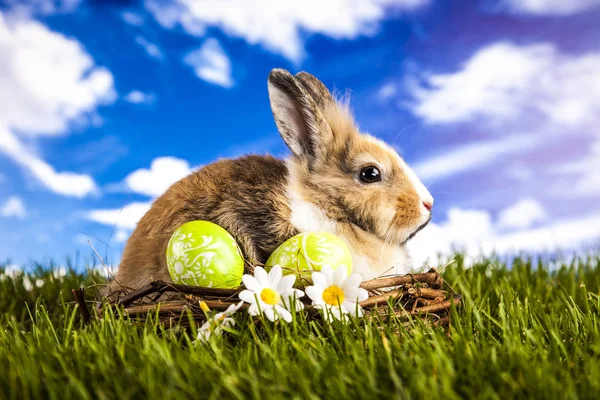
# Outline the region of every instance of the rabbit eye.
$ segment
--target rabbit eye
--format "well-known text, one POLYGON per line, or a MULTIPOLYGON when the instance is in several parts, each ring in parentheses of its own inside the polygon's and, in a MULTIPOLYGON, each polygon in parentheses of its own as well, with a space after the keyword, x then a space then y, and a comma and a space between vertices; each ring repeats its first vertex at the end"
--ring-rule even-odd
POLYGON ((383 179, 382 178, 380 170, 375 166, 368 166, 363 168, 360 172, 359 177, 361 182, 369 184, 379 182, 383 179))

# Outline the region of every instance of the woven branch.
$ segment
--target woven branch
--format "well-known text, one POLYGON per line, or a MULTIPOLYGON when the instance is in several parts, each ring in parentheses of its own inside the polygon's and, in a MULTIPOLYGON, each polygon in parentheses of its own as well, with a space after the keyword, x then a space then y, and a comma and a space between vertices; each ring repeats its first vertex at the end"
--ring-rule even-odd
POLYGON ((202 287, 177 284, 166 282, 161 280, 157 280, 131 293, 120 298, 116 302, 116 304, 126 306, 137 300, 149 295, 157 293, 174 292, 213 298, 233 298, 243 289, 229 289, 202 287))
MULTIPOLYGON (((370 297, 359 304, 370 318, 377 315, 384 321, 392 315, 410 324, 410 319, 417 317, 423 319, 429 326, 446 326, 450 323, 449 310, 452 305, 461 306, 462 298, 458 294, 451 295, 443 289, 445 282, 434 268, 425 273, 391 276, 378 278, 362 283, 361 287, 369 291, 370 297)), ((232 289, 209 288, 176 284, 159 280, 154 281, 138 290, 124 295, 111 303, 111 306, 120 306, 129 317, 142 319, 153 313, 169 319, 180 316, 185 312, 191 312, 194 319, 205 320, 205 314, 199 306, 201 301, 212 310, 221 311, 226 310, 230 305, 239 303, 238 295, 244 286, 232 289), (180 294, 173 300, 156 300, 166 293, 180 294)), ((318 317, 319 313, 309 305, 310 300, 306 297, 302 299, 306 305, 305 311, 310 318, 318 317)), ((82 294, 73 292, 79 303, 82 294)), ((244 304, 244 309, 249 306, 244 304)))

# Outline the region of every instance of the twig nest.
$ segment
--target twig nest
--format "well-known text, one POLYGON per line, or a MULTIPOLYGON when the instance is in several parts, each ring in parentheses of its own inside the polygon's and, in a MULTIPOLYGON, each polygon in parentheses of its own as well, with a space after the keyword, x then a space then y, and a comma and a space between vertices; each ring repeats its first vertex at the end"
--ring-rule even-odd
POLYGON ((234 288, 240 286, 244 269, 244 260, 240 249, 234 238, 224 229, 218 225, 207 221, 190 221, 179 227, 170 238, 167 248, 166 256, 169 273, 174 283, 205 287, 234 288))
POLYGON ((275 265, 281 265, 284 274, 296 274, 301 278, 310 280, 310 276, 313 271, 320 271, 325 265, 329 266, 333 269, 342 268, 346 268, 348 275, 352 273, 352 257, 350 251, 344 241, 338 237, 332 234, 323 232, 309 232, 299 234, 287 240, 274 251, 265 264, 267 269, 275 265))

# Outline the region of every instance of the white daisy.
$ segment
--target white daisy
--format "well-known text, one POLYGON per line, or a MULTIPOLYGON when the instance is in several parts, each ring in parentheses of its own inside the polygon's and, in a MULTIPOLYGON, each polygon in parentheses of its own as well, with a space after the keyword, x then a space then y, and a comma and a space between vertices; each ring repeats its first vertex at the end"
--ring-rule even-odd
POLYGON ((240 299, 250 304, 248 311, 250 315, 258 315, 262 312, 271 321, 275 321, 280 317, 287 322, 292 322, 292 317, 291 313, 293 301, 296 311, 303 309, 303 305, 298 299, 304 295, 303 291, 292 288, 296 279, 296 275, 290 275, 282 276, 282 268, 278 265, 274 265, 268 274, 262 267, 255 267, 253 276, 247 274, 243 275, 242 280, 246 288, 239 295, 240 299))
POLYGON ((325 318, 329 321, 333 315, 336 319, 342 319, 343 314, 351 314, 360 317, 363 315, 362 308, 357 304, 368 298, 368 294, 366 290, 359 287, 362 279, 360 274, 353 274, 349 276, 346 268, 338 267, 335 271, 329 266, 324 266, 320 272, 317 271, 312 273, 313 286, 306 287, 306 293, 312 301, 314 307, 324 310, 325 318))
POLYGON ((222 328, 225 327, 230 328, 235 326, 235 320, 231 316, 243 305, 243 301, 241 301, 237 304, 233 304, 229 306, 226 310, 215 315, 201 326, 198 332, 197 339, 203 342, 207 342, 211 336, 211 335, 216 334, 218 335, 222 334, 222 328))

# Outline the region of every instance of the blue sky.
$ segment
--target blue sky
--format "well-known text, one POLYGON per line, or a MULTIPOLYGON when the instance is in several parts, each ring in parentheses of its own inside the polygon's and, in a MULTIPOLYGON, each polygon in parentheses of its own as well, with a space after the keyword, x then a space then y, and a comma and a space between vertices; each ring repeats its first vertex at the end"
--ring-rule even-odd
POLYGON ((426 0, 279 1, 166 1, 3 0, 0 9, 0 259, 16 263, 53 260, 59 264, 80 252, 83 263, 92 260, 88 238, 111 263, 118 262, 125 240, 154 197, 192 169, 222 157, 234 157, 248 152, 286 155, 286 149, 278 135, 269 108, 266 80, 272 67, 309 71, 340 92, 349 91, 360 128, 393 144, 418 173, 436 199, 433 223, 413 240, 416 262, 457 245, 473 253, 493 251, 569 249, 596 242, 600 231, 600 51, 600 0, 474 0, 452 1, 426 0))

